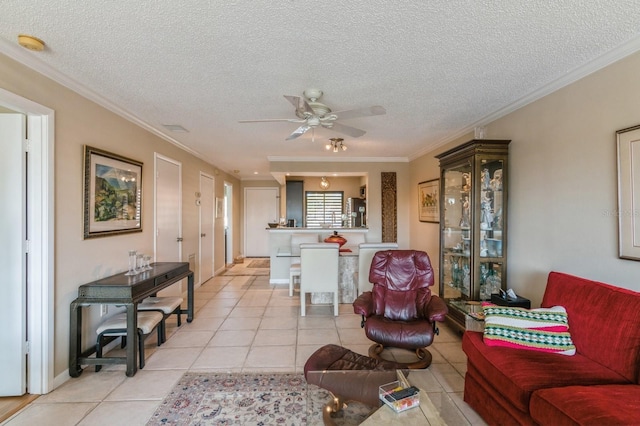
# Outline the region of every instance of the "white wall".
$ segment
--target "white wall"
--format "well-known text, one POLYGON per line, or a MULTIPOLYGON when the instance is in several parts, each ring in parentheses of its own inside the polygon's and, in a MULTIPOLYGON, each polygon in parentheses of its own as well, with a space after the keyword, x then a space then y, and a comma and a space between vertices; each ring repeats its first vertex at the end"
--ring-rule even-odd
MULTIPOLYGON (((553 270, 586 277, 640 292, 640 262, 620 259, 618 255, 617 191, 616 130, 640 124, 640 53, 636 53, 489 124, 487 128, 487 138, 511 139, 510 150, 508 285, 518 293, 531 299, 533 305, 539 305, 545 288, 547 274, 553 270)), ((412 162, 412 184, 417 185, 417 181, 438 177, 437 163, 432 156, 464 141, 459 140, 412 162)), ((417 212, 412 214, 412 245, 428 247, 431 251, 438 246, 436 225, 418 223, 417 212)))

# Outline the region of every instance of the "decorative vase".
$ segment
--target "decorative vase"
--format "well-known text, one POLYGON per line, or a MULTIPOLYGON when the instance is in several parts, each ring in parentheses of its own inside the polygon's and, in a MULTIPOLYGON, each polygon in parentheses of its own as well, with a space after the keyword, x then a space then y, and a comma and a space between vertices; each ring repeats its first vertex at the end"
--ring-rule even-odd
POLYGON ((333 235, 330 236, 324 239, 324 242, 329 243, 337 243, 342 247, 347 241, 343 236, 339 235, 337 231, 334 231, 333 235))

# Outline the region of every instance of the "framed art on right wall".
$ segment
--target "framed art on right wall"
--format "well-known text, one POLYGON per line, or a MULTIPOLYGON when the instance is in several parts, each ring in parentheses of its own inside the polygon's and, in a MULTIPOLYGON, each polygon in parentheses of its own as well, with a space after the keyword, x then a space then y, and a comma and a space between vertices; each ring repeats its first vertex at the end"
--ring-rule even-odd
POLYGON ((422 222, 427 222, 438 223, 440 214, 439 207, 439 179, 434 179, 418 183, 419 201, 419 220, 422 222))
POLYGON ((640 132, 640 125, 617 131, 618 191, 618 210, 614 213, 618 216, 619 230, 619 257, 627 259, 640 260, 640 132))

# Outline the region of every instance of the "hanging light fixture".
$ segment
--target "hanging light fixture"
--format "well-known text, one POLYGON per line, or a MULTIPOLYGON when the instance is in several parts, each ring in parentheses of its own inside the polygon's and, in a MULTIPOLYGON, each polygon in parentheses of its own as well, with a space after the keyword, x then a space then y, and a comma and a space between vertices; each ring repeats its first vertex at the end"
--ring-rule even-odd
POLYGON ((325 149, 327 150, 331 150, 335 153, 336 153, 340 150, 345 151, 347 150, 347 146, 343 144, 343 138, 331 138, 330 140, 331 142, 325 145, 325 149))
POLYGON ((330 187, 330 184, 328 180, 324 176, 321 178, 320 185, 321 189, 326 190, 330 187))

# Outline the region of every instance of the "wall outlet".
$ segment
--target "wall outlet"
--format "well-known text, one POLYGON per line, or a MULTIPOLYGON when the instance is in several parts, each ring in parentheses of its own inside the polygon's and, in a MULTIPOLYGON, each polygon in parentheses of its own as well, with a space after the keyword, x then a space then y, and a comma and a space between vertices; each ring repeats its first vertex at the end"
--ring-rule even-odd
POLYGON ((100 307, 100 315, 101 317, 106 315, 108 312, 108 305, 104 304, 101 304, 100 307))

